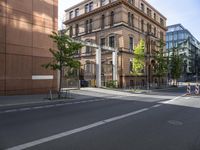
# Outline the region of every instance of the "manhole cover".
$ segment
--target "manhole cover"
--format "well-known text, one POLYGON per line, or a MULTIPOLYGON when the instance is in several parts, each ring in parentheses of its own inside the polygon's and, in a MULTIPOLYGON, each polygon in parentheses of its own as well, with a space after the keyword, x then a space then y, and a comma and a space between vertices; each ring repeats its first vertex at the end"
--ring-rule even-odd
POLYGON ((168 123, 172 125, 179 126, 183 125, 184 124, 180 121, 174 120, 169 120, 168 123))

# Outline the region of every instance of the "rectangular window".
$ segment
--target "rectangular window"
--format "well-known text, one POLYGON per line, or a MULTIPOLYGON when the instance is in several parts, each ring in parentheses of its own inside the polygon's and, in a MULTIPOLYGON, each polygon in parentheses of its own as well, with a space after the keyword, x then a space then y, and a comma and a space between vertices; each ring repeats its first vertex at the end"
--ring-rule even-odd
POLYGON ((114 12, 112 10, 110 18, 110 26, 113 26, 114 24, 114 12))
POLYGON ((101 0, 101 6, 104 6, 106 4, 106 0, 101 0))
POLYGON ((91 73, 92 72, 91 69, 91 64, 90 63, 86 63, 85 66, 85 72, 87 73, 91 73))
POLYGON ((147 23, 147 32, 149 32, 150 33, 152 29, 151 24, 147 23))
POLYGON ((128 25, 131 26, 131 14, 132 13, 128 12, 128 25))
POLYGON ((152 16, 151 13, 151 9, 147 8, 147 14, 150 18, 152 16))
POLYGON ((128 14, 128 25, 132 27, 134 27, 134 14, 131 14, 129 11, 128 14))
POLYGON ((92 27, 93 29, 92 23, 93 25, 93 21, 94 20, 90 19, 89 30, 89 32, 92 32, 92 27))
POLYGON ((109 46, 113 48, 115 47, 115 37, 114 36, 110 36, 109 39, 109 46))
POLYGON ((172 47, 172 42, 169 42, 169 49, 173 48, 172 47))
POLYGON ((160 32, 160 39, 164 40, 164 36, 163 32, 160 32))
POLYGON ((177 40, 177 33, 174 33, 174 40, 177 40))
POLYGON ((92 2, 90 3, 89 4, 89 12, 93 10, 93 2, 92 2))
POLYGON ((75 33, 77 37, 79 33, 79 24, 76 24, 76 26, 75 33))
POLYGON ((144 32, 144 20, 141 20, 141 31, 144 32))
POLYGON ((100 42, 100 46, 105 46, 106 45, 105 40, 105 38, 101 38, 100 42))
POLYGON ((135 0, 129 0, 127 1, 131 4, 135 4, 135 0))
POLYGON ((160 19, 160 22, 161 26, 164 26, 164 21, 161 17, 160 19))
POLYGON ((134 27, 134 14, 132 14, 131 17, 131 26, 134 27))
POLYGON ((169 35, 166 35, 166 40, 168 43, 169 39, 169 35))
POLYGON ((141 3, 141 9, 144 13, 144 5, 145 4, 141 3))
POLYGON ((92 51, 91 50, 89 46, 86 46, 86 54, 88 54, 92 51))
POLYGON ((78 7, 75 11, 75 17, 79 16, 79 9, 78 7))
POLYGON ((134 49, 134 41, 133 37, 129 37, 129 50, 131 53, 134 49))
POLYGON ((90 21, 86 20, 85 25, 85 33, 88 33, 89 31, 89 22, 90 21))
POLYGON ((154 13, 154 20, 156 20, 157 16, 156 18, 156 13, 154 13))
POLYGON ((88 13, 89 11, 89 5, 87 3, 85 6, 85 13, 88 13))
POLYGON ((172 34, 169 34, 169 41, 172 41, 173 39, 173 38, 172 34))
POLYGON ((154 35, 156 38, 156 27, 154 27, 154 35))
POLYGON ((104 29, 105 25, 105 15, 102 15, 101 20, 101 29, 104 29))
POLYGON ((169 47, 168 41, 166 44, 166 49, 170 48, 169 47))
POLYGON ((69 14, 69 19, 72 19, 73 17, 73 12, 72 10, 69 14))

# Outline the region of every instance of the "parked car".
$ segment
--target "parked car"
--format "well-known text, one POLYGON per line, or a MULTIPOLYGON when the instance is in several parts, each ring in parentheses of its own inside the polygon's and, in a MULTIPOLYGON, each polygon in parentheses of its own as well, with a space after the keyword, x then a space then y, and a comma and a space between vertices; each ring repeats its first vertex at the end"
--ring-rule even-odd
POLYGON ((81 80, 80 83, 81 87, 88 87, 89 84, 88 81, 85 80, 81 80))

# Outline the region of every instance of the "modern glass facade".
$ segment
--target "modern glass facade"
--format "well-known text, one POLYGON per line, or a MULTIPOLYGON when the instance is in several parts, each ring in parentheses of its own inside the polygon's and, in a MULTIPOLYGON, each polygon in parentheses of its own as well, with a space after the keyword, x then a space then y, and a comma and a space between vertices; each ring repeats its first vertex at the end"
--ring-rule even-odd
POLYGON ((183 66, 183 70, 182 79, 187 80, 194 78, 192 77, 199 74, 200 66, 200 42, 185 28, 180 24, 174 24, 176 25, 167 26, 168 30, 166 34, 166 45, 167 55, 169 56, 171 55, 174 48, 176 48, 178 51, 179 55, 181 55, 183 59, 184 64, 183 66))

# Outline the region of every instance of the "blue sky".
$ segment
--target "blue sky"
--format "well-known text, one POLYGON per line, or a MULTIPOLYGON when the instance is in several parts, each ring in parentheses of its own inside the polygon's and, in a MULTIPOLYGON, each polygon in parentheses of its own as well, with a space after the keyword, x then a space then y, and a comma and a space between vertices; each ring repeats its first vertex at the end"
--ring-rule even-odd
MULTIPOLYGON (((171 25, 173 24, 180 23, 186 28, 200 41, 200 0, 145 0, 147 1, 154 7, 163 14, 163 15, 167 17, 167 25, 171 25)), ((61 28, 61 24, 64 13, 64 10, 82 1, 83 0, 59 0, 59 29, 61 28)))

